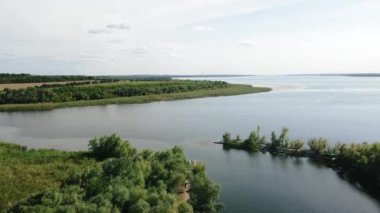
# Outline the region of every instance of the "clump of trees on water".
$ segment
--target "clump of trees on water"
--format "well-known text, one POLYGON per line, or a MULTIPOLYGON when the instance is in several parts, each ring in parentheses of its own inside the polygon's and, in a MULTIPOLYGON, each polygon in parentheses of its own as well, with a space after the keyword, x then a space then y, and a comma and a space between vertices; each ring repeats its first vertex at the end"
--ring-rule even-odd
POLYGON ((209 180, 205 173, 205 167, 199 163, 188 163, 181 148, 175 147, 167 151, 153 152, 149 150, 138 151, 127 142, 115 135, 92 139, 89 143, 89 152, 83 154, 95 159, 99 162, 92 166, 74 173, 64 181, 59 189, 48 190, 27 198, 11 208, 10 212, 143 212, 218 212, 222 207, 218 199, 220 187, 209 180), (191 199, 187 202, 179 197, 186 182, 190 182, 191 186, 189 192, 191 199))
POLYGON ((228 149, 232 148, 233 149, 241 149, 251 151, 258 151, 260 148, 260 144, 264 144, 266 141, 266 137, 260 135, 260 127, 259 128, 258 126, 256 130, 251 132, 248 138, 243 141, 241 140, 239 135, 234 139, 231 138, 231 134, 227 132, 223 135, 223 148, 228 149))
POLYGON ((329 145, 328 140, 324 138, 313 138, 308 140, 307 143, 298 139, 294 140, 290 140, 288 136, 289 129, 283 128, 279 136, 273 131, 270 140, 266 140, 265 136, 260 136, 259 127, 251 133, 247 139, 241 140, 239 134, 235 139, 231 139, 231 134, 227 132, 223 136, 222 143, 224 149, 237 149, 246 150, 250 152, 258 151, 269 152, 273 154, 281 154, 299 157, 308 157, 323 162, 327 165, 336 169, 339 174, 346 175, 354 181, 358 181, 360 184, 380 198, 380 143, 369 143, 365 142, 360 144, 338 144, 334 146, 329 145), (308 145, 309 149, 304 149, 304 144, 308 145))
POLYGON ((34 103, 57 102, 66 102, 86 100, 105 99, 120 97, 129 97, 136 96, 155 95, 173 93, 187 92, 199 90, 207 90, 230 87, 231 85, 225 82, 217 81, 201 81, 179 80, 173 80, 171 81, 141 81, 133 82, 101 84, 79 85, 81 83, 75 83, 63 85, 58 84, 51 86, 46 85, 19 89, 5 89, 0 92, 0 104, 21 104, 34 103))

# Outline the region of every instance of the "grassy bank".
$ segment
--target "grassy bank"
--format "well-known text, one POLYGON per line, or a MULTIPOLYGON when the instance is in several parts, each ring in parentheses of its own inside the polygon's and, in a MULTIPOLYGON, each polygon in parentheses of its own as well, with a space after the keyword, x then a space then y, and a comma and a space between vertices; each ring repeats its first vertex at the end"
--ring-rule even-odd
POLYGON ((271 90, 270 88, 258 87, 253 87, 249 85, 232 84, 230 87, 225 88, 221 88, 206 90, 201 90, 186 92, 173 93, 169 93, 153 95, 138 96, 128 97, 121 97, 106 99, 88 100, 68 102, 52 103, 44 103, 22 104, 6 104, 0 105, 0 111, 21 111, 44 110, 48 110, 58 108, 73 107, 92 106, 97 105, 120 104, 130 104, 145 103, 159 101, 167 101, 185 99, 199 98, 204 97, 226 96, 255 93, 266 92, 271 90))

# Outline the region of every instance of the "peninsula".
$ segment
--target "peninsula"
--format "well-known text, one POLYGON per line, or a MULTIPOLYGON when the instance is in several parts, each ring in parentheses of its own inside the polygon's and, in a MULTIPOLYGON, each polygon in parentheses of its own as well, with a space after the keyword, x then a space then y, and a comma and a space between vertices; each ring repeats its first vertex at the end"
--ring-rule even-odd
POLYGON ((0 86, 0 111, 44 110, 67 107, 76 107, 98 105, 144 103, 158 101, 165 101, 206 97, 217 96, 225 96, 246 94, 253 93, 267 92, 272 89, 265 87, 254 87, 250 85, 235 84, 231 84, 221 81, 189 80, 178 80, 149 76, 145 79, 140 76, 136 79, 131 78, 128 80, 105 78, 100 79, 96 77, 80 76, 35 76, 23 74, 1 74, 5 76, 0 86), (15 82, 25 82, 23 83, 13 83, 15 82))

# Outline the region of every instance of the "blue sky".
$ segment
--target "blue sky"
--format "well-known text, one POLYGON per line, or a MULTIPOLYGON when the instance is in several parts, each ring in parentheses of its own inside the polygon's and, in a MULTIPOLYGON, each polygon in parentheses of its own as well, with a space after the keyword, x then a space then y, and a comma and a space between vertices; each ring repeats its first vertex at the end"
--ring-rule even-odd
POLYGON ((136 74, 290 74, 301 73, 380 72, 380 1, 376 0, 189 0, 109 0, 35 0, 31 1, 19 0, 0 0, 0 72, 23 72, 37 74, 75 74, 98 75, 117 74, 121 75, 136 74))

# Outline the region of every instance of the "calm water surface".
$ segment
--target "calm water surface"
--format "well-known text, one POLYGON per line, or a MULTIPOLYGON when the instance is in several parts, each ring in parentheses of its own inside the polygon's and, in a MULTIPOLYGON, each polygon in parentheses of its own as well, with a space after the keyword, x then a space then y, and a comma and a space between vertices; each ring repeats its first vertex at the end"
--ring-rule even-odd
POLYGON ((246 137, 259 124, 263 133, 268 134, 273 130, 279 131, 284 126, 289 127, 291 138, 307 139, 311 137, 327 137, 332 143, 343 142, 356 142, 367 141, 372 142, 380 139, 380 78, 370 78, 299 76, 268 76, 260 77, 218 78, 229 82, 272 86, 275 90, 269 93, 177 101, 130 105, 115 105, 60 109, 42 112, 24 112, 0 113, 0 139, 37 148, 53 148, 71 150, 82 150, 87 148, 87 143, 90 138, 107 134, 116 133, 128 139, 131 143, 140 148, 165 149, 177 144, 184 148, 188 158, 202 161, 206 166, 209 175, 223 186, 221 197, 226 207, 225 212, 380 212, 380 204, 360 190, 344 181, 332 170, 304 159, 277 157, 266 154, 248 154, 244 152, 233 150, 227 152, 210 142, 220 139, 222 134, 226 131, 246 137))

